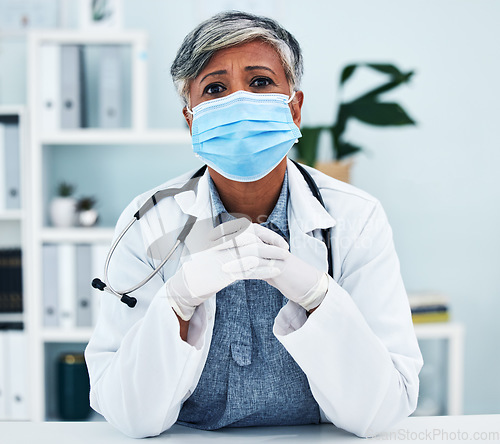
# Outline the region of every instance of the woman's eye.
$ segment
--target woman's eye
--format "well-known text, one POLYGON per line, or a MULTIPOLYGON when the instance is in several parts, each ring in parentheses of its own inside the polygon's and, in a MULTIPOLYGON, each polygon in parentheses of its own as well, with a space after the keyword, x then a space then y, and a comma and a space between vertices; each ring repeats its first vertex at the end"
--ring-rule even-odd
POLYGON ((210 84, 204 89, 204 93, 209 94, 216 94, 221 93, 227 89, 222 85, 220 84, 210 84))
POLYGON ((250 86, 260 88, 268 86, 274 83, 272 80, 266 77, 260 77, 253 80, 250 86))

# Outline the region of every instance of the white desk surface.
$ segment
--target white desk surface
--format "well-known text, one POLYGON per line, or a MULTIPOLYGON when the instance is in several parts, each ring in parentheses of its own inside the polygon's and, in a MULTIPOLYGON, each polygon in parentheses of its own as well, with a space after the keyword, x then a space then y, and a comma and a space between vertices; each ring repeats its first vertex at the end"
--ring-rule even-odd
MULTIPOLYGON (((176 425, 159 436, 143 441, 144 443, 163 442, 172 444, 203 443, 267 443, 271 442, 290 443, 328 443, 363 442, 358 437, 336 428, 330 424, 280 427, 227 428, 214 431, 203 431, 176 425)), ((387 432, 369 441, 444 442, 493 442, 500 443, 500 415, 445 416, 439 417, 413 417, 405 419, 387 432)), ((7 444, 107 444, 141 442, 126 436, 105 422, 49 422, 41 423, 19 422, 0 422, 0 444, 7 444)))

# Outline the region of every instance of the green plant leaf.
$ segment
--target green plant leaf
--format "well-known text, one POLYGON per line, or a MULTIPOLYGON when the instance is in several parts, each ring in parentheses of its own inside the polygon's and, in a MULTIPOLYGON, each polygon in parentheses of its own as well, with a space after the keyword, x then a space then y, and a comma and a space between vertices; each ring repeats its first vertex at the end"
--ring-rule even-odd
POLYGON ((316 159, 318 144, 319 140, 319 136, 324 127, 304 127, 300 129, 302 136, 296 146, 299 158, 307 165, 314 166, 316 159))
POLYGON ((408 82, 411 77, 415 72, 411 71, 396 80, 392 80, 364 94, 354 101, 350 103, 353 103, 359 101, 364 101, 367 99, 375 99, 379 95, 383 93, 387 92, 397 87, 403 83, 408 82))
POLYGON ((341 86, 351 77, 355 70, 357 66, 356 64, 350 64, 352 65, 348 65, 342 70, 340 82, 340 86, 341 86))
POLYGON ((340 104, 338 110, 337 115, 336 122, 333 126, 328 128, 331 131, 332 135, 333 142, 336 144, 338 140, 342 137, 342 135, 346 128, 347 121, 350 116, 349 115, 348 107, 344 104, 340 104))
POLYGON ((75 190, 75 186, 69 183, 62 181, 58 186, 58 196, 64 197, 68 197, 72 196, 75 190))
POLYGON ((360 147, 347 142, 341 141, 337 144, 336 149, 336 158, 337 160, 341 160, 343 158, 356 153, 362 150, 362 148, 360 147))
POLYGON ((346 105, 348 111, 351 116, 365 123, 373 125, 383 126, 416 124, 407 114, 399 104, 393 103, 382 103, 366 100, 368 101, 357 101, 350 104, 346 105))
POLYGON ((336 120, 328 129, 332 136, 332 150, 335 158, 340 159, 364 149, 344 141, 343 136, 350 118, 354 118, 368 124, 380 126, 407 125, 416 124, 401 106, 395 103, 386 103, 379 99, 380 95, 396 88, 403 83, 409 82, 415 71, 403 72, 394 65, 387 63, 360 63, 346 65, 341 73, 340 88, 350 79, 356 69, 362 66, 375 70, 388 75, 388 81, 363 94, 349 103, 339 103, 336 120))
POLYGON ((398 68, 391 64, 367 64, 366 66, 383 73, 388 74, 394 77, 394 78, 398 78, 404 76, 404 75, 398 68))
POLYGON ((97 200, 96 198, 92 196, 87 196, 89 197, 81 197, 77 202, 76 207, 78 211, 84 211, 89 210, 95 207, 97 200))

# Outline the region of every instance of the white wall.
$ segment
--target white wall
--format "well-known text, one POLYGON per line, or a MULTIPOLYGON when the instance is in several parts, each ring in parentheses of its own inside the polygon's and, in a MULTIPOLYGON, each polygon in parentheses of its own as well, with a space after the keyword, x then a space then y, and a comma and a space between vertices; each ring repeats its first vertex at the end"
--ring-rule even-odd
POLYGON ((362 60, 393 61, 403 68, 417 70, 411 87, 403 87, 395 93, 418 123, 416 128, 379 130, 360 125, 350 127, 351 139, 370 147, 371 156, 360 156, 355 167, 354 183, 381 199, 392 223, 407 290, 439 290, 451 296, 454 318, 466 325, 465 407, 467 413, 500 412, 500 355, 496 352, 500 331, 497 315, 500 311, 500 284, 496 275, 499 264, 500 236, 496 231, 496 222, 500 215, 500 180, 496 170, 500 162, 500 138, 494 123, 500 116, 498 105, 500 97, 500 60, 498 56, 500 4, 496 2, 450 1, 417 2, 385 1, 369 2, 352 1, 348 2, 324 2, 321 14, 305 9, 301 16, 291 15, 286 23, 304 45, 307 69, 303 87, 311 105, 308 111, 318 120, 332 108, 323 97, 333 97, 339 68, 348 62, 362 60), (300 23, 314 26, 315 36, 303 27, 300 23))
MULTIPOLYGON (((389 96, 400 102, 418 123, 417 127, 381 129, 354 123, 348 130, 349 139, 369 149, 369 155, 360 155, 356 160, 353 183, 381 199, 392 224, 404 280, 409 291, 434 290, 450 294, 454 319, 466 325, 465 413, 500 413, 500 359, 497 342, 500 338, 500 284, 498 279, 500 236, 495 229, 500 216, 500 179, 496 171, 500 162, 500 142, 496 122, 500 116, 500 60, 498 56, 500 2, 492 0, 348 1, 279 0, 271 1, 192 1, 126 0, 125 5, 126 28, 142 28, 150 33, 150 126, 155 127, 181 127, 183 123, 178 100, 170 80, 169 67, 184 35, 201 20, 223 6, 239 5, 243 9, 274 16, 295 35, 303 47, 305 62, 303 89, 305 95, 304 124, 332 122, 337 101, 336 93, 340 69, 347 63, 359 61, 393 62, 403 69, 415 69, 416 73, 410 85, 402 87, 389 96)), ((14 88, 6 88, 2 79, 25 79, 22 51, 5 42, 0 56, 0 104, 25 101, 25 92, 21 84, 9 82, 14 88), (16 60, 15 66, 5 66, 5 44, 9 49, 9 60, 16 60)), ((179 170, 191 168, 193 164, 182 156, 179 170)))
POLYGON ((222 1, 204 5, 200 2, 180 2, 174 7, 151 0, 141 2, 141 10, 130 0, 127 4, 127 23, 131 26, 147 27, 152 33, 152 50, 160 55, 151 75, 157 97, 166 97, 166 102, 152 101, 151 124, 157 125, 183 124, 174 92, 168 80, 168 69, 183 36, 199 21, 217 10, 217 6, 244 5, 248 11, 272 15, 296 36, 303 48, 305 61, 303 88, 305 95, 304 124, 330 123, 334 115, 339 72, 345 64, 358 61, 394 62, 402 69, 416 69, 411 85, 402 87, 389 96, 400 102, 417 122, 419 126, 383 130, 358 124, 349 126, 349 139, 367 147, 370 154, 358 156, 354 171, 354 184, 370 192, 382 201, 392 224, 404 280, 409 291, 432 290, 448 293, 452 301, 453 318, 466 326, 465 408, 467 413, 500 413, 500 358, 495 342, 500 339, 500 327, 496 317, 500 310, 500 284, 496 275, 499 264, 500 237, 494 227, 500 216, 500 179, 496 173, 500 160, 500 138, 494 124, 500 116, 500 60, 498 56, 500 3, 496 1, 453 0, 425 1, 308 1, 240 2, 222 1))

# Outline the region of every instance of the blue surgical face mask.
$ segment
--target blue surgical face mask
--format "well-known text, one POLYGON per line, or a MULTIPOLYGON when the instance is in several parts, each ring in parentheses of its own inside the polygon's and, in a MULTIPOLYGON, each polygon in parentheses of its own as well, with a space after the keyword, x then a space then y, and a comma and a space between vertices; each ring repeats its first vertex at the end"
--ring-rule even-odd
POLYGON ((193 152, 216 171, 228 179, 241 182, 249 182, 261 179, 274 169, 283 159, 301 134, 299 129, 294 123, 288 103, 294 98, 283 94, 255 93, 238 91, 225 97, 202 102, 190 111, 193 115, 192 130, 193 152))

